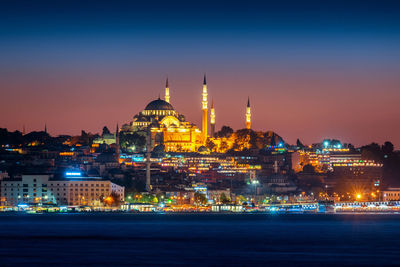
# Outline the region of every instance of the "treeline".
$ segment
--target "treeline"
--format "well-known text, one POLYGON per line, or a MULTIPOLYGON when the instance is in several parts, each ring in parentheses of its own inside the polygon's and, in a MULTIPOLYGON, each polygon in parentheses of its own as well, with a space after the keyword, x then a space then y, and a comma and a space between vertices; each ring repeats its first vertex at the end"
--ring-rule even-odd
POLYGON ((255 131, 251 129, 241 129, 234 131, 231 127, 227 126, 223 126, 220 131, 215 134, 215 138, 210 138, 207 142, 207 148, 211 151, 220 152, 239 151, 243 151, 255 149, 264 149, 270 147, 285 147, 285 142, 282 137, 271 131, 264 132, 260 131, 255 131))
POLYGON ((20 147, 27 146, 47 146, 45 147, 54 146, 62 146, 66 142, 73 145, 78 143, 82 145, 90 145, 94 139, 100 136, 97 134, 86 133, 85 131, 81 131, 81 135, 77 136, 62 135, 55 137, 50 136, 47 132, 43 131, 35 131, 28 133, 24 135, 19 131, 10 132, 4 128, 0 128, 0 146, 20 147))
POLYGON ((394 151, 394 147, 391 142, 387 141, 382 146, 376 143, 372 143, 368 145, 361 147, 361 154, 363 159, 368 160, 373 160, 383 164, 383 183, 393 186, 400 186, 400 151, 394 151))

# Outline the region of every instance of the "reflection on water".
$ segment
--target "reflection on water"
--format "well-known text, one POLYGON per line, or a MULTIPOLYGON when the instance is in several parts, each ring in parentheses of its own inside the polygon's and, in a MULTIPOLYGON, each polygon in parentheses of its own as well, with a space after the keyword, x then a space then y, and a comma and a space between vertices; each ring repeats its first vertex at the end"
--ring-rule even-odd
POLYGON ((266 264, 315 265, 326 264, 337 265, 384 265, 400 263, 400 215, 374 215, 358 214, 339 215, 316 214, 304 215, 298 214, 278 215, 256 214, 99 214, 62 214, 46 215, 0 214, 0 266, 27 264, 77 265, 170 265, 175 264, 208 265, 262 265, 266 264))

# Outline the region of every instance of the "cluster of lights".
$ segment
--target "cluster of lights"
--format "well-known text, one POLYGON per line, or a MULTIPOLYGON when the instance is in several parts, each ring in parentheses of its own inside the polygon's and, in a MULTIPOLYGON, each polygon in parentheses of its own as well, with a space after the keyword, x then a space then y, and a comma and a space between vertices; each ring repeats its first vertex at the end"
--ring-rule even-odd
POLYGON ((64 174, 68 177, 81 177, 82 173, 80 172, 74 172, 70 171, 72 172, 67 172, 64 174))

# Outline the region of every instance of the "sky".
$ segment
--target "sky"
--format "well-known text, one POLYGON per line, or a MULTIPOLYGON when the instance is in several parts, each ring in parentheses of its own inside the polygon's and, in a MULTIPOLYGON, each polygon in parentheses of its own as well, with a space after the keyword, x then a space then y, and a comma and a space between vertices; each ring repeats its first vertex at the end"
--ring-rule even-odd
POLYGON ((1 1, 0 9, 0 127, 21 131, 24 124, 27 131, 43 130, 46 123, 49 134, 80 134, 81 130, 98 133, 106 124, 113 132, 117 123, 127 123, 151 101, 164 93, 165 78, 169 76, 171 101, 175 109, 186 116, 188 121, 201 125, 201 97, 203 73, 207 74, 209 101, 214 100, 217 130, 224 124, 236 129, 245 128, 245 107, 249 96, 252 109, 252 129, 257 130, 273 130, 290 143, 295 143, 298 137, 305 144, 320 142, 326 138, 335 138, 358 146, 373 142, 391 141, 398 149, 400 145, 400 2, 396 1, 192 1, 61 1, 1 1))

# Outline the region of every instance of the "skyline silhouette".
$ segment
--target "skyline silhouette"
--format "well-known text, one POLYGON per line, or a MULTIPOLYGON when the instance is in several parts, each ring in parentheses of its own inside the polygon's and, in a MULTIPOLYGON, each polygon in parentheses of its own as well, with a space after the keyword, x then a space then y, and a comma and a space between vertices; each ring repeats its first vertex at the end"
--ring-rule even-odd
POLYGON ((3 101, 0 110, 0 127, 21 131, 24 124, 27 131, 43 130, 45 122, 51 135, 66 134, 78 135, 81 131, 100 132, 104 124, 113 130, 116 123, 126 123, 149 102, 164 92, 165 78, 169 78, 171 104, 191 122, 201 126, 201 93, 203 73, 207 73, 209 100, 214 99, 217 131, 225 124, 235 129, 245 128, 245 112, 248 95, 252 106, 252 126, 253 130, 274 131, 291 144, 299 137, 306 144, 319 142, 328 137, 357 145, 390 140, 397 148, 400 143, 399 109, 400 33, 400 5, 395 1, 327 1, 322 4, 318 1, 289 1, 278 3, 256 1, 245 4, 238 1, 190 3, 175 1, 167 2, 136 3, 125 1, 107 2, 47 1, 17 3, 4 3, 0 12, 0 23, 7 26, 0 29, 0 89, 3 101))

